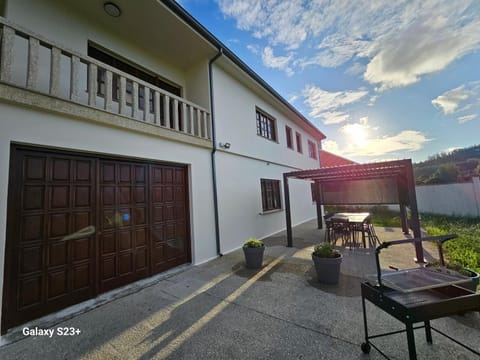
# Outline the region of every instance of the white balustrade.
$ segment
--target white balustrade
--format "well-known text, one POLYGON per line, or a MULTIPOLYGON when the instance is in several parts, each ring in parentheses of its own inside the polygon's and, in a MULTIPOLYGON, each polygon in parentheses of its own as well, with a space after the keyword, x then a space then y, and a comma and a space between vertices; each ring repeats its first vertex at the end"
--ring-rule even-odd
POLYGON ((8 20, 0 17, 1 46, 0 63, 0 82, 11 84, 61 99, 90 106, 97 109, 142 121, 200 138, 211 140, 210 114, 206 109, 144 81, 89 57, 85 57, 70 50, 63 49, 49 41, 11 24, 8 20), (65 91, 60 89, 67 84, 65 91), (44 53, 50 54, 46 59, 44 53))

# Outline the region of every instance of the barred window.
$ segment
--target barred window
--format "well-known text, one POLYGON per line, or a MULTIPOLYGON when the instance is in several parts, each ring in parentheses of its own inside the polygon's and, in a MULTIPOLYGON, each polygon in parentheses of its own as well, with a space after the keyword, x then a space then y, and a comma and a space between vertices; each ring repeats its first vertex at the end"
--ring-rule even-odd
POLYGON ((261 183, 262 205, 263 211, 268 211, 272 210, 281 209, 280 180, 265 179, 261 179, 261 183))
POLYGON ((271 117, 262 112, 257 109, 256 112, 257 136, 258 135, 273 141, 277 141, 276 128, 275 120, 271 117))

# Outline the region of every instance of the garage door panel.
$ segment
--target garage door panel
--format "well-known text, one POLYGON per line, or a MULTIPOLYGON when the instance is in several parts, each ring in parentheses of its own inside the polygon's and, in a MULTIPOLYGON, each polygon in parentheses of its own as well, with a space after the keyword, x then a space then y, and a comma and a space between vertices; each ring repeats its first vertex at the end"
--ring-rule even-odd
POLYGON ((47 301, 55 300, 63 296, 67 296, 69 292, 68 289, 68 280, 67 275, 68 273, 66 269, 64 270, 60 270, 49 272, 47 280, 47 286, 48 290, 47 295, 47 301))
POLYGON ((116 257, 112 255, 112 256, 107 257, 103 257, 101 260, 101 264, 100 268, 101 272, 101 276, 100 280, 103 281, 107 280, 114 279, 116 275, 116 257))
POLYGON ((142 225, 146 225, 147 223, 147 209, 145 208, 137 208, 136 207, 134 215, 135 214, 133 221, 134 219, 134 224, 137 226, 142 225))
POLYGON ((47 266, 50 267, 55 267, 61 265, 66 265, 67 263, 67 256, 68 258, 67 251, 68 251, 67 247, 67 243, 64 241, 61 242, 51 243, 48 246, 49 250, 48 251, 48 255, 47 266))
POLYGON ((27 185, 24 187, 23 200, 23 210, 43 210, 45 206, 44 207, 45 191, 45 186, 37 185, 27 185))
POLYGON ((102 255, 111 254, 112 254, 116 251, 115 240, 115 234, 113 233, 104 233, 100 238, 100 247, 102 255))
POLYGON ((66 158, 55 158, 55 157, 51 159, 51 178, 53 182, 60 181, 66 181, 70 180, 70 159, 66 158))
POLYGON ((2 332, 11 327, 88 299, 109 290, 155 274, 190 260, 190 247, 187 228, 188 196, 186 188, 186 168, 174 165, 145 163, 123 159, 109 159, 98 156, 64 153, 13 145, 12 150, 12 168, 19 179, 10 179, 10 191, 16 195, 9 198, 7 253, 5 265, 5 294, 2 318, 2 332), (94 234, 88 233, 86 237, 79 237, 78 232, 90 230, 94 228, 94 234))
POLYGON ((69 186, 54 186, 56 187, 51 187, 49 190, 50 196, 49 209, 62 209, 69 208, 70 203, 69 194, 69 186))
POLYGON ((18 292, 17 297, 18 295, 19 302, 15 304, 15 308, 18 312, 32 307, 42 305, 42 276, 38 274, 38 276, 26 278, 23 278, 19 280, 18 292))
POLYGON ((46 157, 42 156, 38 156, 26 155, 24 162, 24 167, 23 165, 24 170, 23 172, 25 181, 42 181, 46 179, 46 157))
POLYGON ((92 212, 88 211, 76 211, 72 214, 73 220, 73 230, 74 232, 82 230, 92 225, 91 218, 92 220, 92 212))
POLYGON ((123 231, 119 231, 117 236, 118 236, 119 251, 131 250, 132 248, 132 235, 130 230, 121 230, 123 231))
POLYGON ((78 208, 88 207, 92 207, 93 205, 92 201, 93 199, 93 188, 90 186, 75 186, 73 192, 73 207, 78 208))
POLYGON ((90 284, 92 281, 92 272, 91 268, 93 267, 88 263, 83 264, 79 264, 73 267, 72 274, 73 279, 72 280, 73 291, 76 291, 88 289, 90 284))
POLYGON ((36 241, 41 240, 43 235, 44 225, 44 215, 30 215, 22 217, 21 225, 21 236, 20 238, 21 242, 36 241))
POLYGON ((113 186, 102 186, 101 189, 101 205, 106 206, 113 206, 115 203, 115 187, 113 186))
POLYGON ((132 181, 132 170, 131 165, 127 164, 121 164, 117 167, 119 167, 119 183, 125 183, 130 184, 132 181))
POLYGON ((145 228, 137 228, 135 231, 135 243, 136 247, 143 246, 147 245, 147 229, 145 228))
POLYGON ((89 261, 91 257, 91 255, 93 251, 93 247, 92 240, 89 238, 85 238, 81 239, 78 239, 71 241, 73 250, 73 261, 76 262, 88 260, 89 261))
POLYGON ((81 183, 83 182, 90 183, 94 181, 94 175, 93 173, 94 171, 91 166, 91 162, 87 161, 77 160, 75 163, 74 170, 73 179, 75 183, 81 183))
POLYGON ((70 213, 57 213, 49 215, 49 224, 50 224, 48 236, 50 238, 55 238, 67 236, 69 233, 69 223, 70 213))
POLYGON ((133 272, 133 253, 131 252, 124 252, 119 254, 118 259, 118 264, 119 262, 118 269, 118 273, 120 276, 130 274, 133 272))
POLYGON ((20 258, 19 265, 20 275, 28 275, 32 273, 41 271, 42 267, 42 248, 41 244, 36 246, 23 246, 19 248, 19 260, 20 258))

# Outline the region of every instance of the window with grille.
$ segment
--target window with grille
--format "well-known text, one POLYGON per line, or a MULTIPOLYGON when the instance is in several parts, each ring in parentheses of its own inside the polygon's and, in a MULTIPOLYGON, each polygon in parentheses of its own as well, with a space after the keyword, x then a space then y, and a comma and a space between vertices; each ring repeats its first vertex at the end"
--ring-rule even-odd
POLYGON ((309 140, 308 141, 308 149, 310 158, 317 159, 317 155, 316 144, 313 142, 309 140))
POLYGON ((263 112, 257 109, 256 112, 257 134, 258 135, 273 141, 277 141, 275 120, 271 117, 263 112))
POLYGON ((281 209, 280 180, 265 179, 261 179, 261 183, 262 205, 263 211, 269 211, 274 210, 281 209))

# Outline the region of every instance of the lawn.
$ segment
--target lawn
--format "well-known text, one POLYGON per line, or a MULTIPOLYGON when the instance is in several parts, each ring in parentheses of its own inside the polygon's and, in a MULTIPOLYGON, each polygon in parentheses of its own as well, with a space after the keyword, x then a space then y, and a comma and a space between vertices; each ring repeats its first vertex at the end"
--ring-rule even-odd
MULTIPOLYGON (((458 238, 445 242, 444 247, 446 260, 452 263, 457 263, 467 268, 480 272, 480 218, 474 218, 426 214, 420 214, 421 220, 421 227, 430 235, 434 236, 448 234, 457 234, 458 238)), ((327 212, 358 211, 366 211, 371 213, 374 226, 389 227, 401 227, 399 211, 390 210, 385 206, 363 207, 353 207, 325 206, 327 212)))

